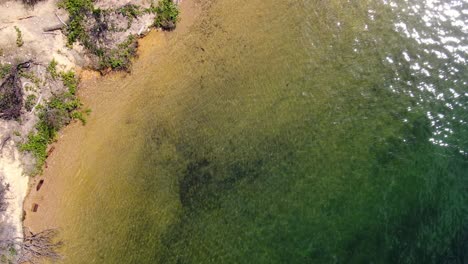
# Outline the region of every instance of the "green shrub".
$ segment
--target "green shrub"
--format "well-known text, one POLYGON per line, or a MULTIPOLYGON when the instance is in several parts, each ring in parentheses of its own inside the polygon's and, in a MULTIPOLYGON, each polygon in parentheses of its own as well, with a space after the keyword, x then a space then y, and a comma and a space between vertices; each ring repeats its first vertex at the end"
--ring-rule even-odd
POLYGON ((17 36, 16 43, 18 47, 20 47, 24 45, 24 42, 22 38, 22 33, 20 29, 16 26, 14 26, 15 30, 16 30, 17 36))
POLYGON ((84 21, 87 13, 91 13, 94 9, 93 4, 91 0, 64 0, 59 3, 59 7, 65 9, 69 12, 70 20, 67 27, 67 40, 69 45, 71 45, 75 42, 79 40, 84 44, 88 42, 88 37, 85 31, 84 25, 84 21))
POLYGON ((25 107, 28 112, 31 111, 36 101, 36 95, 32 94, 31 94, 27 96, 25 103, 25 107))
POLYGON ((33 173, 38 173, 42 171, 42 167, 46 159, 46 152, 48 144, 52 141, 56 134, 56 130, 48 126, 44 119, 45 113, 40 113, 40 120, 36 126, 37 132, 35 133, 30 133, 28 136, 27 142, 21 145, 20 148, 23 151, 27 151, 31 152, 36 159, 36 172, 33 173))
POLYGON ((46 159, 46 152, 48 144, 54 140, 57 133, 61 128, 69 123, 73 119, 83 119, 85 117, 77 118, 75 113, 79 111, 81 104, 78 99, 68 93, 64 93, 53 97, 42 110, 39 115, 39 121, 36 127, 36 132, 28 135, 27 142, 21 145, 20 149, 23 151, 30 151, 36 159, 36 173, 40 173, 42 171, 42 167, 46 159))
POLYGON ((36 87, 40 87, 41 83, 41 79, 35 74, 33 73, 35 72, 30 72, 22 70, 20 73, 20 76, 25 78, 33 82, 36 87))
POLYGON ((58 75, 57 68, 56 68, 58 64, 56 60, 54 59, 52 59, 52 60, 49 64, 46 70, 47 70, 47 71, 51 76, 54 80, 58 77, 58 75))
POLYGON ((136 18, 142 14, 142 11, 139 6, 132 4, 128 4, 124 6, 118 9, 118 10, 116 11, 125 16, 130 17, 136 18))
MULTIPOLYGON (((83 124, 86 122, 85 115, 89 113, 89 110, 83 111, 80 109, 82 105, 80 101, 76 96, 76 91, 78 84, 78 80, 73 71, 68 71, 60 74, 60 75, 65 86, 68 87, 68 91, 54 96, 42 107, 37 107, 40 111, 39 116, 39 121, 36 127, 36 132, 28 135, 27 142, 21 145, 20 149, 23 151, 30 151, 36 159, 36 170, 34 174, 40 173, 42 171, 42 167, 46 159, 47 153, 46 153, 48 144, 54 140, 58 131, 73 120, 80 120, 83 124)), ((27 102, 30 97, 28 96, 27 102)))
POLYGON ((133 20, 142 14, 142 11, 139 6, 137 6, 133 4, 128 4, 116 10, 117 12, 126 17, 127 17, 128 21, 128 26, 126 27, 130 28, 131 24, 132 24, 133 20))
POLYGON ((10 73, 12 66, 9 64, 0 64, 0 79, 2 79, 8 75, 10 73))
POLYGON ((176 4, 171 0, 163 0, 159 1, 158 6, 154 8, 152 8, 157 15, 155 19, 155 23, 154 23, 156 27, 160 27, 165 30, 171 30, 175 29, 179 14, 179 10, 176 4))
POLYGON ((71 94, 75 96, 78 85, 79 81, 76 77, 74 72, 70 70, 71 71, 63 72, 61 74, 61 78, 63 83, 68 89, 71 94))
POLYGON ((118 70, 129 70, 131 63, 131 59, 136 55, 137 45, 137 41, 135 36, 130 35, 127 40, 119 44, 117 48, 109 51, 107 53, 103 53, 100 57, 100 64, 99 68, 101 69, 110 68, 118 70))

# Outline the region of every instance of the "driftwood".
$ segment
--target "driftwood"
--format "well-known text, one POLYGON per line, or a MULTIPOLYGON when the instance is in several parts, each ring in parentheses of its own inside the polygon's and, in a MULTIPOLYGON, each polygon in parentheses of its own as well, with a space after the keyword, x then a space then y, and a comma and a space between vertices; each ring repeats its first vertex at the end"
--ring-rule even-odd
POLYGON ((23 20, 35 17, 34 15, 28 15, 30 16, 20 17, 19 16, 18 20, 23 20))
POLYGON ((60 30, 66 26, 61 23, 59 23, 48 27, 44 27, 43 30, 44 32, 48 32, 58 30, 60 30))
POLYGON ((29 68, 33 60, 29 60, 24 62, 20 63, 13 67, 10 72, 0 85, 0 118, 9 119, 14 119, 20 116, 23 103, 23 93, 21 84, 19 76, 20 71, 25 68, 29 68))
POLYGON ((39 191, 44 183, 44 179, 41 179, 37 185, 36 187, 36 191, 39 191))
POLYGON ((67 26, 67 23, 66 23, 59 17, 57 13, 54 13, 55 15, 64 26, 67 26))
POLYGON ((38 233, 34 233, 28 230, 25 230, 24 238, 18 237, 6 240, 0 241, 0 245, 7 247, 16 246, 20 248, 20 253, 18 263, 30 263, 32 264, 41 263, 41 260, 47 259, 55 263, 63 257, 57 252, 64 243, 61 241, 55 241, 58 234, 58 229, 47 229, 38 233))

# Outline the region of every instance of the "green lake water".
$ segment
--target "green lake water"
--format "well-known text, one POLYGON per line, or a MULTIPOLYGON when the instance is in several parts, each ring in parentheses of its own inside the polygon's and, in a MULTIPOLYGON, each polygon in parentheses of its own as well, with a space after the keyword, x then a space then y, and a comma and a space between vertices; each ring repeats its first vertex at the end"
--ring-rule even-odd
POLYGON ((134 91, 129 98, 115 94, 120 110, 97 111, 91 115, 90 129, 94 130, 83 143, 95 146, 80 154, 84 161, 79 173, 69 182, 75 186, 63 201, 74 206, 64 206, 61 217, 64 223, 63 234, 66 239, 64 263, 468 263, 468 70, 466 64, 468 57, 468 1, 428 1, 249 0, 207 0, 198 2, 202 11, 188 31, 170 34, 165 51, 146 54, 137 61, 131 75, 123 79, 103 81, 103 89, 118 85, 134 91))

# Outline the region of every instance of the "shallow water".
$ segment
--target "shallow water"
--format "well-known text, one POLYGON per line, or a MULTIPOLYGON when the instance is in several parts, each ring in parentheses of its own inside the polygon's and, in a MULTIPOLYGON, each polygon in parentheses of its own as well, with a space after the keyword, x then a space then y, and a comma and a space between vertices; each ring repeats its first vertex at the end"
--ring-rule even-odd
POLYGON ((79 154, 67 173, 73 176, 62 186, 67 193, 56 212, 66 243, 66 263, 466 263, 468 231, 468 147, 467 30, 468 3, 463 1, 336 1, 208 0, 197 2, 202 11, 190 29, 167 35, 163 44, 149 45, 149 38, 131 76, 114 78, 94 84, 115 103, 96 103, 89 125, 83 129, 79 154))

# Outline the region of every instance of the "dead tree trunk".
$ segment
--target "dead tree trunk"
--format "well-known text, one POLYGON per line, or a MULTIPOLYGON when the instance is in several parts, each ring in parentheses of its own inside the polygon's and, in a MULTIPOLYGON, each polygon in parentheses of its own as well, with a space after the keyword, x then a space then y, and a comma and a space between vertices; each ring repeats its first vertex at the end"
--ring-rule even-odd
POLYGON ((20 116, 23 105, 23 93, 20 81, 19 74, 21 70, 25 68, 29 68, 32 61, 31 60, 18 64, 14 67, 12 67, 11 71, 0 85, 0 118, 9 119, 14 119, 20 116))

